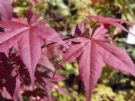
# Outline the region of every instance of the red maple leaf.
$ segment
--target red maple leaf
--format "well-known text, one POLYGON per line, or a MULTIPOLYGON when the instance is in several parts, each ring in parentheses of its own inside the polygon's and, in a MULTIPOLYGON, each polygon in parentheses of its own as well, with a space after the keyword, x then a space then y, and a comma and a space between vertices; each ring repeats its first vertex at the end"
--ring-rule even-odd
POLYGON ((0 15, 2 19, 3 20, 7 20, 11 19, 12 15, 12 4, 10 0, 0 0, 0 15))
MULTIPOLYGON (((79 67, 79 73, 84 84, 86 93, 87 101, 90 101, 93 89, 95 86, 101 74, 102 70, 102 66, 105 64, 109 65, 112 68, 132 75, 135 76, 135 66, 134 64, 126 52, 126 51, 114 45, 109 43, 109 35, 105 33, 108 31, 105 29, 103 25, 102 25, 96 29, 94 33, 91 32, 93 32, 91 28, 89 28, 87 33, 84 34, 89 34, 89 37, 80 36, 66 40, 67 44, 71 45, 70 46, 70 47, 65 53, 63 57, 63 60, 58 64, 62 65, 67 62, 72 61, 70 60, 77 59, 78 61, 79 67)), ((78 34, 77 32, 76 34, 78 34)), ((79 33, 80 35, 80 32, 79 33)))
POLYGON ((120 24, 126 23, 124 24, 133 25, 134 23, 124 20, 115 18, 116 19, 107 17, 99 16, 86 16, 86 19, 90 20, 89 19, 99 23, 101 24, 105 24, 103 25, 107 24, 112 25, 120 29, 121 29, 126 32, 133 34, 135 36, 134 34, 128 31, 128 29, 127 29, 123 26, 120 24))
POLYGON ((43 44, 43 40, 48 41, 50 41, 56 43, 63 44, 63 42, 57 33, 53 29, 46 26, 44 25, 49 21, 47 20, 38 20, 38 16, 34 15, 32 11, 28 10, 26 16, 27 14, 27 21, 24 20, 23 22, 15 21, 1 21, 0 23, 0 27, 4 28, 5 32, 1 32, 0 35, 0 51, 2 52, 6 51, 12 47, 17 44, 19 46, 19 50, 21 58, 23 61, 29 72, 30 76, 32 82, 34 82, 34 74, 36 67, 36 66, 39 61, 41 54, 41 47, 43 44))
POLYGON ((17 59, 15 56, 9 56, 9 59, 4 53, 0 53, 0 62, 1 60, 0 64, 1 68, 0 66, 0 80, 4 81, 1 83, 0 84, 0 88, 1 96, 8 99, 14 99, 14 101, 17 101, 18 98, 20 93, 19 94, 20 88, 20 80, 17 75, 16 69, 17 68, 13 66, 11 62, 13 57, 17 59))

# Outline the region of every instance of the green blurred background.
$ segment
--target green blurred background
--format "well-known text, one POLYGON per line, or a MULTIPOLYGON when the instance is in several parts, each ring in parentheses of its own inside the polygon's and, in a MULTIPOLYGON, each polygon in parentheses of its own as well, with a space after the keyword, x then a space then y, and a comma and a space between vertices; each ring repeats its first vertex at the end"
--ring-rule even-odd
MULTIPOLYGON (((26 9, 31 8, 37 13, 41 13, 42 14, 41 19, 46 18, 54 18, 55 20, 48 24, 50 25, 50 26, 54 28, 60 33, 65 35, 65 36, 69 35, 69 30, 73 27, 78 23, 87 15, 99 15, 116 18, 124 19, 130 21, 135 21, 135 0, 33 0, 33 2, 30 1, 32 0, 12 0, 14 1, 13 5, 14 7, 13 12, 14 10, 14 16, 19 17, 23 17, 26 9)), ((117 71, 111 70, 113 69, 108 68, 108 66, 104 66, 103 72, 101 77, 96 87, 93 92, 92 101, 135 101, 135 78, 123 74, 117 71)), ((63 69, 59 71, 59 73, 64 75, 67 79, 63 82, 59 82, 59 85, 63 86, 67 88, 69 92, 69 94, 65 94, 61 92, 58 92, 54 89, 52 89, 52 95, 56 100, 57 101, 85 101, 85 93, 84 88, 82 82, 78 80, 78 76, 77 65, 75 61, 72 62, 67 64, 66 63, 63 69)), ((130 55, 132 58, 134 62, 135 60, 135 45, 131 45, 126 43, 127 37, 127 33, 126 33, 115 28, 112 28, 109 32, 109 34, 114 34, 121 33, 119 37, 119 38, 116 39, 115 43, 119 46, 127 50, 127 51, 130 55)), ((124 26, 128 28, 130 27, 126 25, 125 25, 124 26)))

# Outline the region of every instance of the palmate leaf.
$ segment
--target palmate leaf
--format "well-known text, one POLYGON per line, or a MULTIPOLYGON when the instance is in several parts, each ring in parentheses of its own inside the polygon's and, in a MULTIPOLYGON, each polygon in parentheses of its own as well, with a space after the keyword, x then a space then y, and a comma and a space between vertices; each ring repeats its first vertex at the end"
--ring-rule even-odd
POLYGON ((32 11, 28 10, 26 16, 27 14, 27 21, 23 20, 23 22, 15 21, 1 21, 0 23, 0 27, 4 28, 5 32, 1 32, 0 35, 0 51, 2 52, 6 51, 12 47, 17 44, 19 47, 19 51, 21 58, 23 61, 25 65, 29 72, 32 83, 34 83, 34 75, 37 63, 38 63, 41 56, 41 47, 43 44, 43 40, 50 41, 55 43, 64 44, 60 37, 59 36, 53 29, 46 26, 43 24, 45 24, 50 20, 43 20, 39 21, 37 15, 34 15, 32 11))
MULTIPOLYGON (((95 86, 101 74, 102 70, 102 66, 105 64, 109 65, 112 68, 132 75, 135 76, 135 66, 134 64, 126 52, 126 51, 118 47, 113 44, 110 44, 109 41, 110 40, 108 35, 106 34, 107 30, 105 29, 103 25, 102 25, 96 29, 94 33, 91 32, 93 32, 91 28, 89 28, 89 37, 80 36, 66 40, 67 43, 70 43, 70 47, 65 53, 63 57, 63 60, 58 64, 62 65, 67 62, 72 61, 70 60, 76 59, 78 60, 79 68, 78 66, 79 72, 79 73, 84 84, 86 93, 87 101, 90 101, 93 89, 95 86)), ((81 32, 77 33, 75 34, 81 34, 79 33, 81 32)))
MULTIPOLYGON (((1 96, 7 99, 14 99, 14 101, 18 101, 18 99, 20 95, 20 80, 17 76, 16 68, 17 70, 17 68, 12 65, 11 64, 11 60, 13 63, 12 58, 12 56, 7 57, 4 53, 0 53, 0 80, 4 81, 1 83, 0 82, 0 86, 1 96)), ((17 62, 17 58, 15 58, 16 60, 17 62)))
MULTIPOLYGON (((8 53, 8 58, 4 53, 0 53, 0 81, 3 81, 1 82, 0 83, 0 94, 2 98, 3 96, 4 101, 23 101, 23 97, 26 96, 29 98, 34 97, 40 97, 40 99, 44 99, 44 101, 49 101, 53 101, 53 98, 51 96, 51 88, 55 88, 57 90, 61 92, 67 93, 66 89, 57 85, 58 82, 61 81, 65 80, 65 78, 64 77, 60 75, 56 75, 55 78, 52 78, 53 74, 48 72, 48 68, 45 68, 41 66, 42 67, 38 66, 37 65, 37 69, 35 73, 36 80, 35 81, 34 90, 32 90, 32 87, 30 83, 30 78, 28 77, 28 73, 27 69, 24 68, 24 65, 18 53, 14 53, 14 49, 8 53), (40 84, 41 87, 42 85, 42 89, 38 89, 40 84), (45 99, 46 97, 46 100, 45 99)), ((32 99, 28 101, 33 101, 33 99, 32 99)))
MULTIPOLYGON (((57 74, 56 74, 55 78, 51 78, 53 77, 53 73, 47 73, 47 68, 38 67, 36 73, 35 77, 36 75, 36 83, 43 87, 44 92, 48 93, 47 94, 47 98, 48 97, 45 101, 53 101, 53 99, 51 95, 51 89, 53 88, 60 92, 67 93, 69 92, 64 88, 58 85, 57 83, 60 81, 66 80, 65 79, 65 77, 61 75, 57 74)), ((42 95, 40 98, 42 99, 45 99, 43 98, 42 97, 42 95)), ((38 96, 40 96, 39 94, 38 96)), ((44 97, 46 96, 43 96, 44 97)))
POLYGON ((12 15, 12 4, 10 0, 0 0, 0 15, 2 20, 7 20, 11 19, 12 15))
POLYGON ((90 20, 88 19, 92 20, 101 24, 108 24, 116 27, 123 30, 124 31, 133 35, 134 37, 135 35, 135 34, 128 31, 128 29, 127 29, 123 26, 120 24, 124 24, 124 23, 129 25, 133 25, 135 23, 124 20, 115 18, 116 19, 107 17, 99 16, 86 16, 86 19, 90 20))

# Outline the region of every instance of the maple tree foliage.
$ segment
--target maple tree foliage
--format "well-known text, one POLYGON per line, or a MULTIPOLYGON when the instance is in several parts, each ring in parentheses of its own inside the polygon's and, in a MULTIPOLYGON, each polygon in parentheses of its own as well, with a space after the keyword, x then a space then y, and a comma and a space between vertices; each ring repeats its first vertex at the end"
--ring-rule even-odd
MULTIPOLYGON (((7 100, 23 101, 23 96, 27 97, 29 101, 37 100, 40 101, 53 101, 53 98, 51 96, 51 89, 54 88, 61 92, 68 93, 66 89, 58 86, 57 82, 65 80, 65 78, 59 74, 55 74, 54 79, 53 76, 53 72, 60 66, 75 59, 77 60, 79 73, 80 77, 84 84, 86 93, 86 100, 90 101, 93 90, 102 72, 102 68, 105 64, 114 69, 130 75, 135 76, 135 66, 134 64, 124 49, 122 49, 114 44, 112 41, 114 41, 112 37, 107 33, 108 29, 104 26, 107 24, 114 26, 123 30, 129 32, 126 28, 121 25, 125 23, 132 25, 133 23, 124 20, 104 17, 100 16, 86 16, 84 20, 74 27, 71 31, 71 37, 65 38, 63 41, 61 37, 53 28, 47 26, 46 23, 52 19, 39 20, 40 15, 32 13, 34 12, 30 10, 26 10, 26 18, 15 18, 11 19, 12 13, 12 8, 10 0, 0 0, 0 14, 1 16, 0 27, 3 28, 3 32, 0 32, 0 96, 7 100), (56 63, 57 65, 53 65, 55 57, 59 55, 63 55, 63 59, 58 63, 56 63), (93 27, 89 25, 88 21, 94 21, 97 25, 93 27), (63 48, 60 51, 59 48, 63 48)), ((34 3, 38 0, 31 1, 33 0, 29 0, 27 1, 34 3)), ((100 1, 98 0, 93 0, 93 2, 100 1)))
MULTIPOLYGON (((77 59, 78 61, 79 66, 78 67, 81 78, 84 84, 86 93, 87 101, 91 101, 90 100, 92 93, 93 90, 101 74, 103 65, 106 64, 115 69, 131 75, 135 76, 135 66, 134 64, 126 52, 126 51, 118 47, 113 44, 110 44, 112 37, 105 33, 108 31, 106 30, 103 24, 102 24, 94 30, 94 33, 92 28, 86 28, 83 20, 82 22, 72 29, 71 32, 73 36, 73 38, 68 38, 70 39, 66 40, 66 43, 70 45, 70 48, 66 50, 63 59, 59 64, 59 65, 63 65, 64 63, 69 62, 74 59, 77 59)), ((104 18, 103 16, 103 19, 99 19, 100 21, 106 21, 106 23, 109 23, 116 26, 117 28, 117 26, 122 29, 126 29, 123 27, 119 24, 114 24, 113 21, 117 21, 124 22, 122 21, 124 20, 112 19, 104 18)), ((94 18, 98 19, 98 17, 99 16, 95 17, 94 18)), ((125 23, 129 23, 125 21, 124 21, 125 23)))
POLYGON ((29 73, 30 73, 31 81, 34 82, 34 74, 36 66, 39 60, 41 55, 41 51, 42 41, 45 40, 53 42, 58 42, 56 43, 64 44, 59 36, 53 29, 43 25, 46 23, 47 23, 48 20, 44 20, 38 21, 38 16, 32 14, 34 13, 30 11, 27 11, 27 22, 24 18, 23 22, 15 21, 1 21, 0 23, 0 27, 4 28, 5 31, 1 33, 0 42, 0 51, 3 52, 9 49, 13 46, 17 44, 18 44, 20 55, 24 63, 28 69, 29 73))
POLYGON ((102 24, 107 25, 105 24, 109 25, 108 24, 116 27, 123 30, 123 31, 131 33, 133 36, 134 34, 130 32, 123 26, 121 24, 125 23, 131 25, 135 24, 134 23, 123 20, 119 19, 114 18, 116 19, 106 17, 98 16, 87 16, 86 18, 90 19, 99 23, 102 24))
POLYGON ((29 98, 29 101, 33 101, 33 98, 37 96, 40 96, 40 99, 38 99, 39 101, 45 99, 47 99, 44 101, 47 101, 52 100, 51 95, 51 88, 54 88, 58 90, 59 91, 67 93, 66 89, 62 88, 63 87, 58 87, 57 82, 66 79, 62 76, 58 75, 55 76, 55 79, 52 79, 52 74, 47 71, 51 69, 44 68, 43 66, 38 66, 37 71, 36 69, 35 76, 36 78, 35 83, 34 90, 32 90, 32 86, 30 83, 29 73, 28 72, 26 68, 24 68, 25 66, 22 61, 19 55, 12 51, 10 51, 14 49, 10 49, 9 53, 8 54, 8 58, 6 54, 2 53, 0 53, 0 66, 1 64, 0 71, 0 80, 1 78, 0 88, 1 96, 7 99, 13 99, 14 101, 18 101, 18 99, 21 101, 23 101, 23 97, 21 96, 25 96, 29 98), (39 89, 38 85, 43 86, 39 89), (50 97, 47 97, 48 96, 50 97))

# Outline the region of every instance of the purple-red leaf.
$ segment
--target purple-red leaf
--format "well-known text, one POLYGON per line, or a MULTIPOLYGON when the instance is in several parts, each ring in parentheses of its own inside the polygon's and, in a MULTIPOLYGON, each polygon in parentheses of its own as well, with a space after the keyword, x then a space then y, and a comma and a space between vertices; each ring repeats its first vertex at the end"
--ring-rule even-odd
POLYGON ((101 24, 109 24, 118 28, 128 33, 130 33, 135 36, 135 34, 128 31, 128 29, 127 29, 123 26, 121 25, 124 23, 129 25, 133 25, 135 23, 129 22, 125 20, 114 18, 105 17, 101 16, 87 16, 86 19, 88 19, 92 20, 96 22, 99 22, 101 24))
MULTIPOLYGON (((37 63, 38 63, 41 56, 41 49, 42 43, 40 43, 44 40, 50 41, 55 43, 64 44, 60 37, 59 36, 53 29, 46 26, 44 25, 46 24, 48 20, 46 20, 38 21, 38 17, 31 12, 27 14, 27 20, 28 22, 25 21, 25 24, 24 22, 22 23, 18 21, 1 21, 0 23, 0 27, 4 28, 5 30, 5 32, 1 32, 0 35, 0 51, 2 52, 7 50, 17 44, 18 44, 19 48, 20 56, 29 72, 32 83, 34 83, 34 76, 37 63), (33 14, 33 16, 30 16, 30 14, 33 14)), ((30 12, 29 10, 28 12, 30 12)))
POLYGON ((131 75, 135 76, 135 66, 134 64, 126 52, 122 49, 112 44, 109 44, 109 35, 106 34, 107 30, 105 29, 103 25, 102 25, 96 29, 94 33, 93 34, 90 27, 89 30, 89 38, 87 37, 77 37, 66 40, 67 44, 68 42, 70 43, 70 47, 65 53, 63 59, 59 64, 62 65, 66 62, 68 62, 74 59, 76 59, 78 60, 79 68, 78 66, 80 75, 85 87, 87 99, 87 101, 90 101, 93 89, 95 86, 101 74, 103 65, 106 64, 113 68, 114 69, 121 71, 125 73, 131 74, 131 75))

